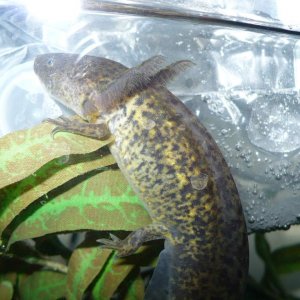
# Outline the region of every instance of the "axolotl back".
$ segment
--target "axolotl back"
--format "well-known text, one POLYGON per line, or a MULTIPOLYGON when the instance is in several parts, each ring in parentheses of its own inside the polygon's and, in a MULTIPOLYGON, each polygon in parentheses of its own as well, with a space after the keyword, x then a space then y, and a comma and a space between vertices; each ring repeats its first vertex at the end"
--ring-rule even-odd
POLYGON ((246 228, 238 192, 228 167, 218 147, 206 129, 192 113, 171 93, 164 87, 164 83, 186 65, 188 61, 181 61, 162 68, 162 57, 154 57, 135 68, 129 69, 120 64, 106 59, 89 56, 81 57, 71 54, 48 54, 37 57, 35 64, 35 71, 49 92, 67 106, 74 110, 89 123, 77 123, 64 119, 51 121, 58 125, 57 129, 99 138, 113 135, 114 141, 109 147, 125 177, 143 202, 154 223, 131 233, 124 241, 113 236, 112 240, 100 240, 106 247, 117 250, 120 256, 131 255, 144 242, 156 239, 165 239, 165 248, 146 295, 146 299, 184 299, 188 300, 209 299, 242 299, 248 265, 248 245, 246 228))

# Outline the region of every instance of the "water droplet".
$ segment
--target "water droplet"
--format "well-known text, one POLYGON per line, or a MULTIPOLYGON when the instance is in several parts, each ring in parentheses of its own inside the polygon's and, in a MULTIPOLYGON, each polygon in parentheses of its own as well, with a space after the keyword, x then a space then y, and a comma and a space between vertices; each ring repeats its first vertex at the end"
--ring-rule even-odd
POLYGON ((195 176, 190 177, 190 181, 193 188, 197 190, 202 190, 207 186, 208 180, 208 175, 204 173, 199 174, 201 175, 195 176))
POLYGON ((153 129, 154 128, 156 124, 154 120, 150 119, 148 119, 144 121, 143 124, 143 128, 149 130, 153 129))

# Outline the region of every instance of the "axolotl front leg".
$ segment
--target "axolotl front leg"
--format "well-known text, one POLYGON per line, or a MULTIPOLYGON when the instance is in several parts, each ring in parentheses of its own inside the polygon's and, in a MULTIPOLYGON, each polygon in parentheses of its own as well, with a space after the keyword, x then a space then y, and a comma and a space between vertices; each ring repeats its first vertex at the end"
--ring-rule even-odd
POLYGON ((61 116, 60 118, 56 119, 46 119, 45 122, 48 122, 57 125, 53 130, 52 133, 53 137, 56 133, 63 131, 64 132, 68 132, 85 136, 97 139, 104 139, 110 135, 110 134, 109 130, 107 126, 104 122, 102 123, 97 124, 93 123, 88 123, 80 122, 75 120, 71 120, 65 117, 61 116))

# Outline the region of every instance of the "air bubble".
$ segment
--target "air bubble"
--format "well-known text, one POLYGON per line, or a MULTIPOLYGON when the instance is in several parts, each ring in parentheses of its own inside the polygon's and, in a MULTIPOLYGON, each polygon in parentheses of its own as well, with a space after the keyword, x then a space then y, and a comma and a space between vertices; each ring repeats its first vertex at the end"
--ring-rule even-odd
POLYGON ((6 248, 6 245, 3 240, 0 240, 0 253, 1 253, 5 252, 6 248))
POLYGON ((254 216, 250 216, 250 218, 248 220, 249 223, 252 224, 256 221, 254 216))
POLYGON ((130 154, 127 152, 126 152, 123 157, 124 164, 127 165, 130 161, 130 154))
POLYGON ((65 155, 59 158, 58 159, 56 163, 58 165, 63 165, 67 163, 69 161, 70 157, 69 155, 65 155))
POLYGON ((283 225, 282 229, 283 227, 283 230, 287 230, 290 229, 291 226, 288 224, 284 224, 286 225, 283 225))
POLYGON ((208 175, 204 173, 202 173, 198 176, 194 176, 190 177, 190 181, 193 188, 197 190, 202 190, 207 186, 208 180, 208 175))
POLYGON ((119 137, 115 139, 115 145, 118 149, 121 148, 122 143, 122 139, 119 137))
POLYGON ((247 164, 248 163, 251 161, 250 158, 251 157, 245 156, 244 160, 247 164))
POLYGON ((221 132, 222 135, 224 135, 228 132, 227 131, 226 129, 222 129, 221 132))
POLYGON ((150 130, 154 128, 156 124, 154 120, 150 119, 147 119, 143 124, 144 129, 150 130))
POLYGON ((257 195, 258 191, 257 190, 257 186, 256 182, 253 186, 252 194, 255 195, 257 195))
POLYGON ((181 124, 178 128, 179 131, 185 131, 186 129, 185 125, 183 124, 181 124))

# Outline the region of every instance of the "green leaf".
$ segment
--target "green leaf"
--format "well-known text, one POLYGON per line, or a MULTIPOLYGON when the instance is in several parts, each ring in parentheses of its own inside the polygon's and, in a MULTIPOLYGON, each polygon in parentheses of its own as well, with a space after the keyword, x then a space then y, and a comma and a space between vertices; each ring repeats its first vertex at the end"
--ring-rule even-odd
POLYGON ((17 280, 17 273, 12 271, 13 270, 7 270, 7 267, 6 269, 4 265, 3 267, 3 257, 0 261, 0 281, 9 281, 13 284, 15 284, 17 280))
POLYGON ((127 292, 125 297, 124 300, 140 300, 144 299, 144 289, 145 291, 144 281, 140 275, 130 284, 130 285, 127 292))
POLYGON ((271 255, 273 262, 277 272, 280 274, 285 274, 300 271, 300 244, 296 244, 291 246, 283 247, 274 251, 271 255))
POLYGON ((261 284, 257 283, 254 278, 251 277, 251 275, 249 275, 247 280, 247 284, 245 294, 245 300, 257 300, 261 299, 268 300, 278 300, 278 298, 277 296, 272 294, 271 292, 266 289, 266 287, 261 284))
MULTIPOLYGON (((149 245, 144 245, 139 248, 136 253, 124 258, 118 259, 115 255, 109 258, 105 266, 102 270, 97 278, 97 280, 92 292, 94 300, 101 300, 110 299, 115 293, 122 299, 143 299, 144 291, 144 283, 139 281, 140 267, 143 266, 149 266, 157 257, 163 246, 163 240, 152 241, 149 245), (134 281, 138 280, 138 282, 134 281)), ((116 233, 119 238, 126 238, 121 232, 116 233)))
MULTIPOLYGON (((72 253, 72 251, 65 245, 62 242, 58 237, 58 235, 52 234, 53 235, 49 235, 41 237, 35 239, 35 245, 34 249, 42 256, 46 255, 47 256, 51 256, 60 255, 64 258, 68 260, 69 260, 72 253)), ((14 247, 14 246, 19 244, 23 242, 21 241, 22 242, 14 243, 10 249, 11 252, 14 247)))
POLYGON ((11 300, 13 296, 13 284, 9 281, 4 281, 0 282, 0 290, 1 300, 11 300))
POLYGON ((271 252, 270 247, 266 239, 264 234, 258 233, 256 234, 255 235, 255 241, 256 251, 257 253, 265 263, 270 264, 271 262, 271 252))
POLYGON ((68 133, 60 133, 53 138, 52 137, 51 132, 55 126, 47 123, 43 123, 30 129, 23 130, 14 132, 7 135, 0 139, 0 155, 1 159, 0 166, 0 188, 14 183, 32 174, 42 166, 54 159, 65 155, 76 154, 81 154, 91 152, 96 150, 111 142, 112 138, 102 141, 68 133))
POLYGON ((51 300, 60 298, 65 296, 66 282, 66 275, 64 274, 48 271, 38 271, 33 273, 33 274, 29 276, 21 283, 19 287, 20 297, 21 300, 30 300, 34 299, 51 300))
POLYGON ((125 259, 120 259, 116 257, 116 254, 115 254, 109 258, 105 267, 101 272, 95 285, 92 293, 94 300, 109 300, 117 289, 118 287, 128 275, 136 266, 134 265, 123 263, 125 259))
POLYGON ((19 213, 40 197, 48 193, 55 188, 75 177, 95 169, 100 168, 114 164, 115 162, 114 157, 101 149, 85 155, 72 155, 68 157, 65 156, 54 160, 50 162, 41 168, 34 174, 21 181, 4 188, 0 192, 0 199, 4 199, 0 203, 0 236, 5 229, 19 213))
POLYGON ((81 300, 85 291, 98 274, 106 262, 110 255, 111 255, 112 251, 107 249, 101 249, 99 245, 95 247, 81 247, 76 249, 73 253, 70 259, 69 264, 67 278, 67 300, 81 300))
POLYGON ((38 203, 34 213, 30 211, 26 217, 22 217, 22 221, 13 232, 10 238, 9 244, 20 240, 37 237, 51 233, 88 229, 93 230, 134 230, 147 224, 151 223, 151 219, 138 198, 129 185, 119 169, 105 171, 89 178, 42 205, 38 203))
POLYGON ((255 244, 257 253, 265 263, 265 272, 264 276, 262 280, 262 284, 266 286, 272 292, 276 293, 281 297, 286 297, 286 293, 282 284, 279 278, 275 268, 274 263, 271 256, 271 252, 269 244, 264 234, 260 233, 256 233, 255 236, 255 244))

